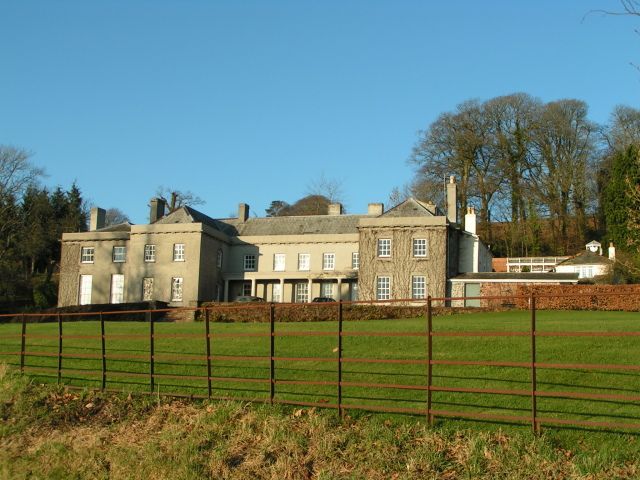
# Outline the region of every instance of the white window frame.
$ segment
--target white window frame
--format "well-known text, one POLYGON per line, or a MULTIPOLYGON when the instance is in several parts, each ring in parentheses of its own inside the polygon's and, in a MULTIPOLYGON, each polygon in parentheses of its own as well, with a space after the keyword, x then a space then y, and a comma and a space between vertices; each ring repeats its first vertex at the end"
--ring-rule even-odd
POLYGON ((323 297, 327 297, 334 298, 334 287, 333 289, 334 283, 332 282, 322 282, 320 286, 320 296, 323 297))
POLYGON ((110 304, 115 304, 124 303, 124 291, 125 279, 123 274, 112 274, 111 277, 110 300, 110 304))
POLYGON ((359 252, 352 252, 352 269, 354 270, 358 270, 359 268, 359 252))
POLYGON ((218 248, 216 260, 216 265, 218 269, 221 269, 223 265, 223 250, 218 248))
POLYGON ((89 264, 93 264, 95 259, 95 247, 82 247, 81 250, 81 260, 80 258, 81 263, 89 264))
MULTIPOLYGON (((184 262, 185 260, 185 244, 183 243, 177 243, 173 245, 173 261, 176 262, 184 262)), ((177 277, 175 278, 179 278, 181 277, 177 277)))
POLYGON ((79 305, 87 305, 91 304, 92 290, 92 275, 80 275, 79 282, 79 305))
POLYGON ((391 277, 387 276, 380 276, 376 278, 376 300, 391 300, 391 277))
POLYGON ((242 290, 242 295, 245 296, 252 296, 252 282, 250 281, 246 281, 243 283, 242 290))
POLYGON ((301 271, 309 271, 310 269, 310 254, 308 253, 302 253, 298 254, 298 270, 301 271))
POLYGON ((282 284, 280 283, 275 283, 273 284, 272 293, 272 302, 274 302, 278 303, 282 302, 282 284))
POLYGON ((285 269, 286 255, 282 253, 275 253, 273 259, 273 271, 285 271, 285 269))
POLYGON ((152 301, 154 292, 154 277, 144 277, 142 284, 142 301, 152 301), (147 289, 147 283, 151 287, 147 289))
POLYGON ((295 284, 295 303, 308 303, 309 299, 309 284, 306 282, 299 282, 295 284))
POLYGON ((427 238, 413 238, 413 246, 412 250, 413 252, 413 256, 419 258, 423 258, 427 257, 427 238))
POLYGON ((377 240, 377 256, 380 258, 391 258, 391 238, 381 238, 377 240))
POLYGON ((175 302, 179 302, 183 301, 183 288, 184 286, 183 277, 171 277, 171 301, 175 302))
POLYGON ((323 253, 323 270, 330 271, 336 270, 335 269, 335 253, 323 253))
POLYGON ((257 256, 254 254, 246 254, 243 258, 243 267, 244 271, 256 271, 257 261, 257 256))
POLYGON ((125 263, 126 261, 126 246, 113 246, 112 253, 112 259, 113 263, 125 263))
POLYGON ((412 276, 412 282, 411 287, 412 295, 412 299, 425 299, 426 297, 427 290, 426 277, 422 275, 412 276))
POLYGON ((149 263, 155 262, 156 256, 156 245, 154 244, 145 244, 144 251, 144 262, 149 263))

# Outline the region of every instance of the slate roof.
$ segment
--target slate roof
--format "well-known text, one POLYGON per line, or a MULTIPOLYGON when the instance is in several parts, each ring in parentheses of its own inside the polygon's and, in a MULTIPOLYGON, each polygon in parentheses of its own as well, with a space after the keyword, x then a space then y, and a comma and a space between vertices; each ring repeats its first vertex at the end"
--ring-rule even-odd
POLYGON ((527 272, 522 273, 496 272, 479 272, 477 273, 466 273, 458 275, 453 279, 468 280, 521 280, 534 281, 538 280, 555 281, 578 281, 578 273, 559 273, 551 272, 547 273, 527 272))
POLYGON ((296 235, 303 234, 333 234, 358 233, 357 227, 360 219, 367 215, 325 215, 303 216, 290 216, 259 218, 249 218, 245 221, 236 218, 226 219, 214 219, 190 207, 182 207, 154 223, 159 224, 186 223, 203 223, 230 236, 296 235))
POLYGON ((557 266, 578 265, 610 265, 614 262, 607 257, 589 251, 585 251, 576 255, 576 256, 558 264, 557 266))
POLYGON ((97 231, 102 232, 130 232, 132 224, 128 222, 124 222, 119 224, 107 226, 97 230, 97 231))
POLYGON ((438 215, 437 207, 433 204, 429 204, 425 202, 420 201, 413 198, 409 198, 381 215, 383 217, 432 217, 438 215))
POLYGON ((339 234, 358 233, 358 224, 360 219, 368 216, 364 215, 315 215, 311 216, 290 216, 259 218, 249 218, 244 222, 238 219, 227 219, 221 221, 235 229, 238 236, 288 235, 315 234, 339 234))

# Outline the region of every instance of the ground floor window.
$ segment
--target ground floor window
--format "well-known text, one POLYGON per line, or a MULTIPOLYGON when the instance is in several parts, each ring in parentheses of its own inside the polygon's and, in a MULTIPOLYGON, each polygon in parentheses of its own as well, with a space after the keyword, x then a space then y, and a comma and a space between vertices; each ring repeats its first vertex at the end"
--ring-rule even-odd
POLYGON ((272 297, 272 301, 275 302, 282 302, 282 284, 278 283, 274 284, 273 283, 272 297))
POLYGON ((79 294, 79 305, 86 305, 91 304, 92 284, 92 275, 80 275, 79 294))
POLYGON ((358 285, 355 281, 354 283, 351 283, 350 298, 351 301, 357 301, 358 299, 358 285))
POLYGON ((124 274, 113 274, 111 280, 111 299, 110 303, 115 304, 124 302, 124 274))
POLYGON ((376 292, 376 300, 389 300, 391 297, 390 292, 391 294, 390 287, 390 277, 384 276, 380 276, 382 277, 377 277, 376 292))
POLYGON ((304 303, 308 302, 309 290, 309 286, 306 282, 304 283, 297 283, 295 287, 295 303, 304 303))
POLYGON ((249 280, 249 282, 244 282, 243 285, 242 295, 245 296, 251 296, 252 294, 252 284, 249 280))
POLYGON ((426 280, 425 276, 412 276, 412 299, 422 299, 426 298, 426 280))
POLYGON ((323 297, 328 297, 333 298, 334 294, 334 286, 332 282, 323 282, 322 284, 321 282, 320 296, 323 297))
POLYGON ((171 281, 171 301, 183 301, 183 278, 179 277, 174 277, 171 281))
POLYGON ((142 300, 145 301, 152 301, 153 299, 153 294, 154 278, 150 277, 148 278, 144 278, 143 281, 143 293, 142 300))

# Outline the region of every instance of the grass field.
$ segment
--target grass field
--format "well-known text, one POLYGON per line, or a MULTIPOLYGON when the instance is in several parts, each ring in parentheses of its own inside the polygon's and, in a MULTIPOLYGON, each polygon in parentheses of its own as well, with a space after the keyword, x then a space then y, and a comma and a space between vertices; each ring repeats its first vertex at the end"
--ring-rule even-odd
MULTIPOLYGON (((337 336, 309 336, 310 332, 337 332, 337 321, 299 323, 276 323, 275 330, 278 334, 305 332, 306 336, 278 336, 275 340, 275 357, 322 357, 328 361, 276 361, 275 400, 336 404, 338 387, 331 385, 295 385, 286 381, 336 382, 337 378, 337 336)), ((211 323, 213 395, 265 400, 269 393, 269 361, 265 359, 251 361, 232 358, 236 356, 270 356, 269 336, 229 336, 235 334, 269 334, 269 323, 211 323), (245 380, 227 380, 230 376, 245 380)), ((204 323, 159 323, 155 323, 155 385, 159 393, 207 394, 204 323), (192 375, 204 378, 180 379, 171 375, 192 375)), ((149 325, 143 322, 106 321, 107 387, 127 391, 149 391, 149 325)), ((537 361, 551 363, 640 365, 640 337, 558 337, 538 336, 537 341, 537 361)), ((554 369, 538 368, 537 373, 538 390, 548 392, 583 392, 640 396, 640 371, 614 370, 554 369)), ((497 336, 493 337, 433 337, 433 360, 527 362, 531 361, 531 342, 528 336, 514 337, 497 336)), ((433 386, 440 387, 529 391, 531 387, 531 371, 527 368, 505 367, 433 365, 433 386)), ((640 424, 640 402, 609 399, 578 399, 539 397, 538 417, 640 424)), ((538 311, 537 330, 547 332, 597 332, 640 331, 640 313, 582 311, 568 312, 538 311)), ((438 410, 500 415, 529 415, 531 410, 530 395, 504 395, 434 391, 432 408, 438 410)), ((349 359, 368 358, 406 360, 427 360, 427 337, 343 336, 343 357, 349 359)), ((512 311, 433 317, 433 332, 486 332, 529 331, 530 312, 512 311)), ((387 364, 344 362, 342 373, 342 382, 388 384, 422 387, 426 385, 427 365, 387 364)), ((57 378, 58 325, 54 322, 27 325, 26 352, 46 352, 54 356, 25 356, 27 370, 37 382, 55 382, 57 378), (43 367, 52 368, 48 373, 33 370, 43 367)), ((346 386, 342 389, 344 405, 425 409, 427 392, 423 389, 346 386)), ((64 320, 63 325, 63 350, 66 355, 100 355, 100 323, 90 321, 74 322, 64 320)), ((62 382, 69 385, 100 387, 101 358, 65 358, 62 363, 62 382)), ((425 318, 410 319, 344 322, 344 332, 411 333, 426 332, 425 318)), ((20 357, 6 353, 20 351, 20 324, 1 324, 0 329, 0 361, 19 367, 20 357)))

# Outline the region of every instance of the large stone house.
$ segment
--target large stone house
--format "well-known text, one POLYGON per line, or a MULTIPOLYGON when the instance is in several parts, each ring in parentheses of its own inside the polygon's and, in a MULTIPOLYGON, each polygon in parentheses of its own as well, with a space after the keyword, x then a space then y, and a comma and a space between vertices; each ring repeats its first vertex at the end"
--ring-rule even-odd
POLYGON ((471 208, 465 215, 466 229, 457 222, 456 185, 452 177, 447 187, 447 213, 442 213, 435 205, 410 199, 385 212, 381 203, 370 204, 366 215, 345 215, 340 204, 330 204, 328 215, 250 218, 248 205, 240 204, 237 218, 213 219, 190 207, 183 207, 166 216, 164 201, 152 198, 149 224, 141 225, 122 224, 104 228, 104 209, 92 209, 89 232, 63 234, 59 297, 59 306, 150 301, 164 301, 176 306, 192 306, 204 301, 232 301, 240 296, 257 296, 272 302, 310 302, 315 296, 346 300, 379 300, 424 298, 428 295, 441 297, 450 293, 449 279, 461 273, 491 271, 491 255, 475 233, 476 214, 471 208))

